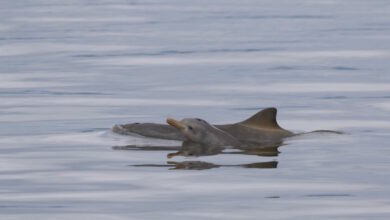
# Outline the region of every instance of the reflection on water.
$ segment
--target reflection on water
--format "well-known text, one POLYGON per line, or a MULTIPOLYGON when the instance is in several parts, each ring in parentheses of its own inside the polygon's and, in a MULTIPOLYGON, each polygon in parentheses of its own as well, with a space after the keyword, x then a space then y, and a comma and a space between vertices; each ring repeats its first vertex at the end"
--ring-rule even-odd
MULTIPOLYGON (((118 146, 111 147, 114 150, 147 151, 178 151, 173 153, 168 153, 167 156, 170 159, 176 156, 193 157, 210 156, 220 154, 231 154, 252 155, 269 157, 270 156, 274 157, 280 155, 278 149, 283 143, 283 142, 263 144, 264 145, 258 144, 236 149, 239 151, 232 151, 224 152, 225 148, 221 147, 217 147, 207 146, 192 142, 187 141, 183 141, 181 146, 138 146, 134 145, 118 146)), ((263 162, 235 165, 222 165, 200 161, 184 161, 182 162, 168 161, 167 164, 151 164, 131 165, 135 167, 168 167, 171 169, 177 169, 200 170, 223 167, 232 167, 255 168, 277 168, 278 161, 263 162)))
POLYGON ((233 151, 223 152, 227 149, 223 147, 218 147, 208 146, 188 141, 183 141, 181 146, 139 146, 135 145, 115 146, 112 147, 113 150, 123 150, 146 151, 178 151, 176 152, 167 154, 167 158, 172 158, 176 156, 193 157, 208 156, 220 154, 240 154, 245 155, 270 156, 272 157, 280 155, 278 149, 283 143, 282 141, 273 143, 269 143, 261 144, 257 143, 254 145, 247 145, 244 147, 234 148, 239 151, 233 151))
POLYGON ((253 168, 264 169, 277 168, 278 161, 262 162, 252 163, 248 164, 232 165, 219 165, 211 163, 199 161, 181 161, 183 162, 168 161, 167 164, 157 165, 159 164, 149 164, 133 165, 131 166, 138 167, 167 167, 171 170, 202 170, 215 168, 226 167, 236 167, 253 168))
POLYGON ((268 144, 259 144, 237 148, 238 152, 237 151, 233 152, 222 152, 226 149, 222 147, 205 146, 205 145, 184 141, 181 147, 177 152, 168 154, 166 157, 171 158, 175 156, 193 156, 197 157, 202 156, 207 156, 219 154, 223 153, 228 154, 244 154, 248 155, 269 156, 278 156, 279 152, 278 147, 282 145, 282 142, 278 143, 268 144))

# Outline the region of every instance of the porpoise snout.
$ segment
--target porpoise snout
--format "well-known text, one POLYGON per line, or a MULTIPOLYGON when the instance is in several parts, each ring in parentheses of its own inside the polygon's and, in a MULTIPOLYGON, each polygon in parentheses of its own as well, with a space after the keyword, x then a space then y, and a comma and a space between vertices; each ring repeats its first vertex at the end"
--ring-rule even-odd
POLYGON ((170 125, 176 128, 181 130, 184 129, 185 129, 185 125, 181 122, 172 118, 167 118, 166 122, 170 125))

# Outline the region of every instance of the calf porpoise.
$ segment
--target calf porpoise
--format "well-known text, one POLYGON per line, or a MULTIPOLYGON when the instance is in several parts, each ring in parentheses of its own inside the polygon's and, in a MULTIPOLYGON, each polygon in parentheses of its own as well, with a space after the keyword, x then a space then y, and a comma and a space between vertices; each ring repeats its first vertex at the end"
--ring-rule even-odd
POLYGON ((203 119, 195 118, 186 118, 179 121, 168 117, 167 123, 182 132, 185 139, 182 144, 181 148, 175 153, 171 153, 167 155, 169 159, 176 155, 187 156, 214 155, 220 153, 226 149, 239 149, 246 153, 267 156, 274 156, 278 154, 277 148, 283 143, 281 142, 271 142, 267 144, 263 142, 262 143, 245 140, 240 140, 226 132, 210 124, 203 119))

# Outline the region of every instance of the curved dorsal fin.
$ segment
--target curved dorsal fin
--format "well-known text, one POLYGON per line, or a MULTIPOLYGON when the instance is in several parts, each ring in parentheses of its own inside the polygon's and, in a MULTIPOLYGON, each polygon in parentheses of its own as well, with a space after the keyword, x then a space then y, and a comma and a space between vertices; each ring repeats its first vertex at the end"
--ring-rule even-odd
POLYGON ((254 115, 247 119, 239 123, 247 126, 261 128, 278 129, 282 129, 278 124, 276 120, 277 109, 273 107, 269 108, 267 108, 260 111, 254 115))

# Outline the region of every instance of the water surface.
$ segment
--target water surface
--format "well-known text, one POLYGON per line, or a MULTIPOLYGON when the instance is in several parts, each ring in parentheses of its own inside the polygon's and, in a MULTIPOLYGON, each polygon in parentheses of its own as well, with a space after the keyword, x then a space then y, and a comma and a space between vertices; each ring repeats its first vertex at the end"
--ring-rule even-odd
POLYGON ((388 219, 390 215, 390 170, 390 62, 390 5, 387 0, 365 1, 361 0, 233 1, 228 0, 198 1, 128 1, 120 0, 88 1, 4 0, 0 5, 0 219, 260 219, 388 219), (314 134, 287 139, 276 157, 237 154, 229 151, 219 155, 190 158, 178 157, 167 159, 167 155, 175 150, 112 150, 113 146, 138 145, 176 146, 179 142, 118 135, 109 131, 113 125, 131 122, 164 122, 166 117, 198 117, 214 123, 229 123, 243 120, 264 107, 278 107, 278 119, 281 127, 298 132, 320 129, 341 130, 348 134, 314 134))

